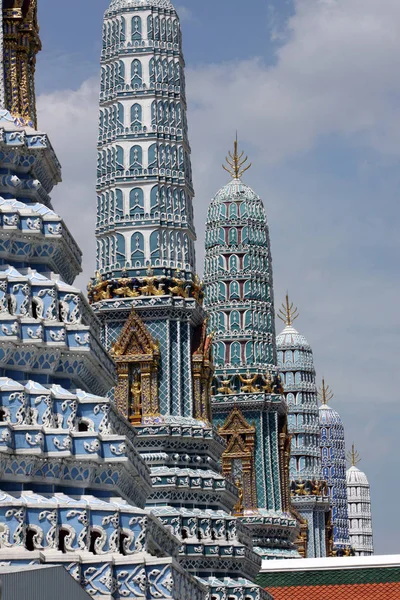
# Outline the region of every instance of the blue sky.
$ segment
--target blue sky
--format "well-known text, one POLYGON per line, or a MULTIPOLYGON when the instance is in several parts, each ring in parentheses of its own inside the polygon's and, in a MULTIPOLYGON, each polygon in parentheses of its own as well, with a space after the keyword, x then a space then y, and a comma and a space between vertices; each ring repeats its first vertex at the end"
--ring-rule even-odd
MULTIPOLYGON (((399 279, 400 223, 399 198, 400 122, 400 6, 397 0, 295 0, 291 1, 176 0, 182 22, 187 72, 190 138, 193 152, 198 268, 202 271, 204 222, 207 203, 227 178, 220 166, 238 128, 241 142, 254 164, 244 179, 264 199, 270 224, 275 284, 275 302, 279 306, 287 289, 301 314, 296 326, 312 343, 319 380, 323 374, 336 395, 332 403, 345 420, 347 444, 355 443, 363 459, 361 465, 371 481, 376 553, 400 553, 399 527, 395 518, 400 492, 398 434, 400 427, 399 387, 396 380, 400 352, 399 279)), ((78 281, 83 287, 94 270, 94 217, 98 79, 102 15, 108 0, 70 0, 66 3, 43 0, 39 2, 43 49, 38 62, 39 125, 49 133, 64 169, 64 183, 53 192, 54 207, 61 213, 84 251, 84 273, 78 281)))

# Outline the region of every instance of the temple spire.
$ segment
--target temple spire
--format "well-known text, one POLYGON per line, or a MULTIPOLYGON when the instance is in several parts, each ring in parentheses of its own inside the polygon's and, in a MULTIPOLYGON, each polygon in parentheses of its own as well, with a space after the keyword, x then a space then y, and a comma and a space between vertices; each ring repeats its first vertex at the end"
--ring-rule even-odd
POLYGON ((245 172, 251 168, 252 163, 246 165, 248 157, 244 157, 244 150, 239 155, 238 149, 238 145, 237 132, 236 137, 234 144, 234 150, 233 154, 229 151, 226 160, 228 166, 222 165, 223 169, 229 173, 234 179, 240 179, 245 172))
POLYGON ((347 455, 347 460, 352 464, 350 465, 356 467, 359 462, 361 462, 361 458, 359 452, 355 450, 355 446, 353 442, 352 446, 352 450, 347 455))
POLYGON ((2 99, 3 108, 7 109, 16 120, 22 125, 28 125, 36 128, 36 99, 34 81, 36 57, 41 48, 41 44, 39 36, 39 28, 37 18, 37 0, 28 0, 23 3, 19 0, 8 0, 2 3, 2 9, 4 41, 4 50, 2 60, 2 67, 4 75, 4 95, 2 99))
POLYGON ((323 405, 327 405, 330 400, 334 397, 334 395, 329 386, 325 384, 325 380, 323 377, 322 381, 322 385, 319 391, 318 395, 323 405))
POLYGON ((293 306, 295 305, 289 301, 289 296, 287 292, 286 297, 286 302, 282 304, 282 306, 279 310, 277 315, 279 319, 280 319, 288 326, 292 326, 294 322, 299 316, 298 308, 293 306))

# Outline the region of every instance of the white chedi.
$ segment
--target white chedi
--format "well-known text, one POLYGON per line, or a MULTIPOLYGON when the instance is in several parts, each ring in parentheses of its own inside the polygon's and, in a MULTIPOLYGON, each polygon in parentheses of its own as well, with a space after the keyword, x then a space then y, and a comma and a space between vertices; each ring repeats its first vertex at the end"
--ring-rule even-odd
POLYGON ((373 555, 374 551, 373 542, 372 517, 370 491, 370 486, 366 474, 356 466, 359 461, 358 454, 354 449, 354 444, 350 456, 352 464, 346 473, 348 504, 349 528, 349 533, 351 544, 357 556, 368 556, 373 555))

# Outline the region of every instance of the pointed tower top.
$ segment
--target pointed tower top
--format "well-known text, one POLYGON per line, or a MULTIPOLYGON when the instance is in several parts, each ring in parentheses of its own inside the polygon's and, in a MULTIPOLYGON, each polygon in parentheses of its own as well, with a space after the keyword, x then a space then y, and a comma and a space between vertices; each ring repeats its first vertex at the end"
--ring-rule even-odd
POLYGON ((299 316, 298 308, 293 306, 295 305, 289 301, 289 296, 287 292, 286 297, 286 302, 282 304, 282 306, 279 310, 278 315, 277 313, 278 318, 282 320, 287 326, 292 326, 294 322, 299 316))
POLYGON ((322 405, 327 405, 330 400, 334 397, 334 395, 329 386, 325 384, 325 380, 323 377, 322 381, 322 385, 318 393, 319 398, 321 401, 322 405))
POLYGON ((226 159, 228 166, 222 165, 223 169, 229 173, 234 179, 240 179, 245 172, 250 169, 252 165, 251 163, 247 165, 248 157, 243 158, 244 154, 243 150, 239 155, 238 148, 238 144, 237 133, 236 138, 234 144, 234 151, 233 156, 230 150, 226 159))
POLYGON ((351 466, 356 467, 359 462, 361 462, 361 458, 359 452, 355 450, 355 446, 353 442, 352 446, 352 450, 347 455, 347 459, 351 464, 351 466))

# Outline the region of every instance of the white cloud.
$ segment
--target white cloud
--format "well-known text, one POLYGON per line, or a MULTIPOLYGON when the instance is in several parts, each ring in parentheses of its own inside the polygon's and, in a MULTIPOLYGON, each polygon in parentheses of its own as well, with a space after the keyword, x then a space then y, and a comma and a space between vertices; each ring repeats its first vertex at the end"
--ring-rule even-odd
MULTIPOLYGON (((272 162, 283 160, 313 146, 318 136, 339 133, 350 136, 356 135, 358 142, 366 143, 381 151, 399 153, 398 134, 398 110, 400 87, 396 74, 400 65, 400 4, 395 0, 383 0, 378 3, 374 0, 296 0, 296 15, 288 23, 288 42, 277 51, 277 62, 275 67, 265 67, 261 59, 256 59, 202 67, 189 72, 189 97, 195 105, 199 126, 207 123, 216 135, 226 138, 236 126, 240 129, 242 138, 261 150, 264 158, 272 162)), ((203 127, 203 139, 208 134, 208 128, 203 127)))
POLYGON ((54 189, 52 196, 55 209, 61 214, 83 251, 84 273, 77 279, 77 284, 85 288, 89 278, 95 272, 95 244, 94 233, 96 213, 96 193, 95 189, 97 156, 96 145, 98 126, 98 79, 92 79, 83 83, 79 90, 64 90, 42 95, 38 98, 38 120, 40 129, 47 132, 62 165, 63 182, 54 189))

